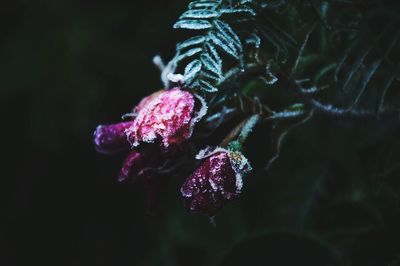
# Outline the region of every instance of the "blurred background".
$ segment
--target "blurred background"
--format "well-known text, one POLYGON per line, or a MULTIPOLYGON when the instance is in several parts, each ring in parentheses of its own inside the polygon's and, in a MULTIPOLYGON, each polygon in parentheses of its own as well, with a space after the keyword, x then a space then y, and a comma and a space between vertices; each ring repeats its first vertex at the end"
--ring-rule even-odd
MULTIPOLYGON (((206 218, 191 214, 183 209, 179 189, 182 179, 170 181, 162 214, 154 216, 147 215, 142 188, 129 184, 119 184, 116 179, 124 154, 109 157, 97 154, 92 146, 92 134, 97 125, 116 122, 144 96, 162 87, 158 70, 152 63, 153 55, 160 54, 166 61, 172 57, 176 42, 183 39, 181 33, 172 29, 173 23, 185 9, 187 1, 169 0, 148 1, 64 0, 13 0, 0 8, 0 99, 1 121, 0 246, 0 265, 58 265, 117 265, 338 265, 340 261, 351 261, 347 265, 396 265, 399 261, 399 182, 391 175, 390 186, 376 186, 370 197, 370 180, 365 178, 369 168, 376 163, 376 152, 391 135, 391 145, 398 145, 398 126, 390 125, 367 136, 362 134, 379 126, 364 122, 355 126, 342 122, 339 132, 336 121, 316 120, 297 132, 296 137, 289 140, 284 155, 267 176, 263 171, 269 147, 266 134, 270 125, 261 126, 249 142, 249 155, 257 169, 248 181, 242 199, 225 207, 218 216, 216 227, 211 226, 206 218)), ((399 153, 393 153, 393 158, 399 158, 399 153)))
POLYGON ((152 65, 152 57, 158 53, 168 60, 173 54, 177 37, 171 27, 186 4, 181 1, 143 1, 139 4, 134 1, 61 0, 55 1, 39 0, 33 1, 17 0, 8 2, 0 8, 0 106, 3 119, 1 130, 2 148, 1 185, 0 252, 0 265, 135 265, 150 256, 156 234, 149 224, 140 190, 133 186, 117 184, 116 177, 122 158, 101 156, 94 151, 92 143, 92 134, 97 124, 118 122, 122 113, 128 112, 144 95, 161 88, 158 69, 152 65))

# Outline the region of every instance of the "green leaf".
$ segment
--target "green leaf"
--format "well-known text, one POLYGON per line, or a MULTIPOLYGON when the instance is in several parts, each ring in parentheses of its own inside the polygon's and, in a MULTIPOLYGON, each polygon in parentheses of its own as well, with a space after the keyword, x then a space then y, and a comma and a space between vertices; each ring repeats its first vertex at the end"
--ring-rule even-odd
POLYGON ((230 7, 228 8, 224 8, 220 9, 220 12, 224 14, 228 14, 243 13, 247 13, 251 15, 252 16, 256 16, 256 12, 252 9, 247 7, 241 8, 234 8, 230 7))
POLYGON ((197 48, 193 48, 178 56, 176 60, 176 62, 178 62, 182 60, 190 57, 202 51, 202 49, 198 47, 197 48))
POLYGON ((198 59, 194 60, 186 66, 185 70, 184 71, 184 75, 185 83, 191 83, 191 82, 199 73, 201 69, 202 64, 201 64, 200 60, 196 60, 198 59))
POLYGON ((214 8, 221 3, 220 2, 220 1, 202 0, 198 0, 200 1, 193 1, 188 5, 189 9, 200 8, 214 8))
POLYGON ((243 50, 241 42, 238 36, 228 24, 218 19, 214 21, 214 24, 219 32, 221 34, 225 37, 227 41, 231 42, 236 46, 239 51, 241 51, 243 50))
POLYGON ((217 88, 210 83, 204 80, 201 80, 200 79, 199 84, 203 90, 207 91, 208 92, 217 92, 218 90, 217 88))
POLYGON ((181 20, 177 22, 176 22, 173 27, 176 29, 186 29, 199 30, 211 28, 212 26, 210 22, 206 20, 181 20))
POLYGON ((222 34, 218 33, 211 32, 210 34, 209 32, 209 37, 212 42, 228 54, 232 56, 237 59, 239 59, 239 55, 238 51, 232 43, 228 40, 222 34))
POLYGON ((177 50, 181 50, 188 47, 200 44, 204 42, 205 41, 205 37, 203 36, 194 36, 196 37, 192 37, 178 44, 176 48, 177 50))
POLYGON ((185 12, 180 16, 180 19, 205 19, 217 17, 219 16, 219 13, 215 11, 211 10, 189 10, 185 12))
POLYGON ((201 61, 204 67, 205 68, 210 71, 217 75, 220 79, 222 76, 222 72, 221 65, 216 61, 207 53, 203 53, 200 58, 201 61))

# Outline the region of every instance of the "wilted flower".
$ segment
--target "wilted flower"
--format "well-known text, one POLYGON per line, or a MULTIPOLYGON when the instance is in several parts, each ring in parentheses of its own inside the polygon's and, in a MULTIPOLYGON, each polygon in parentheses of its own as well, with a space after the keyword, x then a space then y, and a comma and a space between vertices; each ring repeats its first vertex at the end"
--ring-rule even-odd
POLYGON ((247 159, 239 152, 226 150, 227 149, 218 148, 213 151, 203 150, 198 154, 197 159, 203 159, 200 165, 185 181, 181 188, 181 192, 185 200, 185 205, 192 211, 212 216, 223 204, 238 197, 241 192, 243 184, 242 178, 244 174, 248 173, 251 169, 247 159))
POLYGON ((126 130, 128 141, 135 147, 144 142, 152 143, 158 139, 166 150, 172 145, 179 145, 191 137, 194 126, 205 113, 206 109, 204 107, 195 115, 195 96, 188 91, 184 91, 178 88, 174 88, 162 92, 148 102, 142 109, 138 111, 137 115, 131 127, 126 130))

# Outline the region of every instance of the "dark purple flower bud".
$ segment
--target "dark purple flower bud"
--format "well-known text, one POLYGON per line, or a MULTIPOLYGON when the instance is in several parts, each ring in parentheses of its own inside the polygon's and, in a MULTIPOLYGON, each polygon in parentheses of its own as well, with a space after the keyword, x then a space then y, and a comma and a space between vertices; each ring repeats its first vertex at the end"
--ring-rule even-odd
POLYGON ((152 146, 148 146, 145 150, 140 151, 132 150, 128 155, 123 164, 118 177, 118 181, 122 182, 128 179, 133 179, 134 181, 137 177, 142 175, 158 166, 161 158, 161 154, 160 150, 156 147, 152 146))
POLYGON ((133 122, 131 121, 129 122, 123 122, 115 124, 107 125, 99 125, 96 129, 94 133, 94 140, 95 148, 99 153, 108 154, 113 154, 119 151, 130 148, 130 146, 127 140, 127 136, 126 135, 125 130, 132 126, 133 122))
POLYGON ((250 171, 251 168, 246 158, 239 152, 230 151, 220 148, 218 148, 208 154, 204 154, 208 151, 201 151, 197 157, 199 159, 203 159, 202 163, 186 180, 181 188, 181 192, 185 200, 185 204, 191 211, 211 216, 226 202, 237 198, 241 191, 243 183, 242 176, 250 171))

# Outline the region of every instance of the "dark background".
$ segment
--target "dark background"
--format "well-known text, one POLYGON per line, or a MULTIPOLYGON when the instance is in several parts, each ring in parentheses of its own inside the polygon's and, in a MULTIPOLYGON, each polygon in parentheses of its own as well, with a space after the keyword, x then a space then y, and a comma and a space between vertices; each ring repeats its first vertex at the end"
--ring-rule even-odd
POLYGON ((139 4, 135 1, 78 1, 74 0, 44 1, 18 1, 3 2, 0 12, 0 107, 2 115, 1 137, 2 141, 1 185, 0 244, 0 265, 134 265, 150 255, 150 247, 154 234, 148 223, 140 193, 136 187, 118 184, 115 179, 122 157, 104 157, 93 151, 92 134, 97 124, 117 122, 122 114, 128 112, 145 95, 162 87, 158 70, 152 65, 152 57, 158 53, 168 60, 173 54, 177 36, 171 25, 186 6, 182 1, 143 1, 139 4))
MULTIPOLYGON (((151 216, 147 215, 141 187, 117 182, 116 177, 124 155, 112 156, 99 155, 93 150, 92 133, 98 124, 118 122, 122 114, 129 112, 142 97, 162 87, 158 70, 152 63, 153 56, 158 53, 167 61, 174 53, 175 42, 182 40, 182 34, 172 29, 172 25, 185 9, 186 0, 135 1, 17 0, 0 7, 0 81, 1 147, 0 218, 0 265, 58 265, 216 265, 222 261, 223 265, 383 265, 395 265, 399 260, 399 183, 394 175, 390 175, 386 187, 369 178, 373 165, 379 164, 377 152, 383 146, 400 147, 398 126, 394 123, 384 125, 364 122, 356 123, 317 119, 298 131, 285 148, 282 157, 267 175, 263 170, 268 153, 268 125, 260 126, 249 142, 249 155, 256 169, 246 182, 242 199, 226 207, 217 215, 217 227, 211 226, 205 217, 191 214, 183 209, 179 189, 184 177, 170 181, 161 215, 151 216)), ((397 161, 399 153, 394 152, 392 156, 397 161)))

